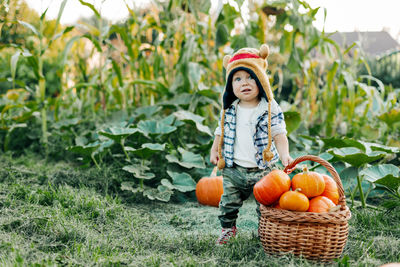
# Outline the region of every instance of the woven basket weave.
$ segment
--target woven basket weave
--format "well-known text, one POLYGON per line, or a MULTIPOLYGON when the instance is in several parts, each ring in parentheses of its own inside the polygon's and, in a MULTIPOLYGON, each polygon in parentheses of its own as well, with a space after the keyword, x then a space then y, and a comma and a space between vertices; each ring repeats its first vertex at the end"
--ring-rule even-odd
POLYGON ((350 211, 346 204, 343 187, 339 175, 330 163, 316 156, 308 155, 297 158, 285 168, 284 172, 290 174, 298 163, 309 160, 319 163, 329 171, 338 186, 340 210, 326 213, 302 212, 298 212, 274 208, 260 204, 261 216, 259 226, 259 235, 265 252, 269 254, 273 254, 292 253, 296 255, 301 255, 308 259, 324 262, 328 262, 335 258, 339 258, 347 241, 348 233, 348 221, 351 216, 350 211))

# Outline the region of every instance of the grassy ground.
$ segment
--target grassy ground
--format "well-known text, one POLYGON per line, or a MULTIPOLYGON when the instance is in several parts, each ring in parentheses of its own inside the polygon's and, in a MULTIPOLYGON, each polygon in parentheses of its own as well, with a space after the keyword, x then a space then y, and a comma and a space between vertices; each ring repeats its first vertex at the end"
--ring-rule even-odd
MULTIPOLYGON (((93 169, 81 170, 64 163, 46 163, 31 156, 14 159, 0 155, 0 266, 52 266, 56 265, 89 266, 97 265, 102 266, 255 266, 319 266, 319 264, 289 255, 278 257, 266 255, 256 235, 257 223, 254 200, 246 201, 240 212, 238 237, 228 245, 220 247, 213 245, 220 231, 216 208, 202 206, 193 201, 181 203, 168 203, 152 202, 130 197, 121 193, 116 197, 118 178, 118 174, 109 170, 100 171, 93 169)), ((331 264, 334 266, 377 266, 389 262, 400 262, 400 210, 390 213, 368 209, 366 210, 352 210, 353 216, 349 223, 350 229, 349 239, 341 259, 331 264)))

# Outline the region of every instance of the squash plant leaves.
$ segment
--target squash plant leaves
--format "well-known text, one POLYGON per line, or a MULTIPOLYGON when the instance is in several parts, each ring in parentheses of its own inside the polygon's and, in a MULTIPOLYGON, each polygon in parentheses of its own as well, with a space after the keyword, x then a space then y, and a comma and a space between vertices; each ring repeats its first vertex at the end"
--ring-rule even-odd
POLYGON ((184 172, 183 173, 179 173, 170 171, 167 171, 168 175, 171 177, 173 181, 172 184, 174 187, 176 189, 181 192, 187 192, 195 190, 196 186, 196 183, 190 175, 184 172))
POLYGON ((137 126, 138 129, 147 137, 149 137, 149 135, 167 134, 172 132, 178 129, 174 126, 169 125, 164 123, 164 122, 152 120, 148 120, 146 121, 140 121, 137 126))
POLYGON ((141 148, 137 149, 135 149, 131 147, 125 147, 125 150, 137 155, 141 158, 147 159, 148 158, 152 155, 158 151, 164 151, 165 149, 165 144, 151 143, 145 143, 141 145, 141 148))
POLYGON ((106 129, 99 131, 99 134, 107 137, 119 143, 119 141, 123 138, 125 138, 137 132, 139 130, 135 128, 117 127, 110 127, 106 129))
POLYGON ((154 178, 155 176, 155 174, 150 172, 146 172, 150 170, 150 168, 145 165, 135 164, 132 165, 128 165, 123 167, 122 169, 130 173, 136 178, 148 180, 154 178))
POLYGON ((376 143, 365 142, 361 142, 366 146, 368 152, 369 150, 374 151, 382 151, 388 153, 398 153, 400 152, 400 148, 398 147, 388 146, 376 143))
POLYGON ((191 112, 183 110, 179 110, 179 111, 173 113, 173 115, 177 118, 182 121, 191 121, 195 124, 197 129, 201 132, 205 133, 211 136, 213 135, 208 127, 202 124, 202 122, 204 119, 204 118, 191 112))
POLYGON ((346 162, 356 167, 359 167, 365 164, 378 160, 382 159, 386 154, 385 152, 381 151, 373 151, 369 153, 365 153, 359 149, 355 147, 345 147, 343 148, 335 148, 329 151, 333 156, 339 160, 346 162))
POLYGON ((392 192, 397 192, 400 186, 400 168, 394 165, 390 164, 383 164, 379 165, 372 166, 362 170, 359 175, 363 176, 367 181, 382 186, 392 192))
POLYGON ((139 116, 144 115, 148 118, 149 118, 153 117, 156 113, 160 112, 161 108, 161 106, 153 105, 151 106, 147 106, 136 108, 135 112, 134 112, 136 116, 139 116))
POLYGON ((325 147, 330 148, 337 148, 350 147, 354 147, 359 149, 365 152, 366 150, 366 148, 361 142, 351 138, 343 137, 345 138, 339 138, 334 137, 330 138, 321 138, 321 139, 324 143, 325 147))
POLYGON ((171 196, 173 193, 173 191, 166 187, 162 185, 160 185, 156 188, 146 188, 142 194, 151 200, 156 200, 156 199, 164 202, 168 202, 169 201, 171 196))
POLYGON ((301 121, 301 117, 299 112, 291 111, 286 111, 288 112, 284 112, 284 117, 286 125, 286 130, 287 128, 288 135, 292 132, 296 130, 299 126, 301 121))
POLYGON ((204 160, 202 156, 186 150, 182 148, 178 148, 178 150, 181 155, 181 159, 177 158, 174 154, 166 155, 166 159, 171 163, 176 163, 186 168, 200 168, 202 169, 206 167, 205 164, 204 160))

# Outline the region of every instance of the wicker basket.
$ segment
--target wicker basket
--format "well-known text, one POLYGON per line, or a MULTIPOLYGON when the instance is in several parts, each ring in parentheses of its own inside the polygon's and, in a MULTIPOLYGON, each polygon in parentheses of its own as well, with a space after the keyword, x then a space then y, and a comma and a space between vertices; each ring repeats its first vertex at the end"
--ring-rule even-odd
POLYGON ((265 252, 269 254, 273 254, 292 253, 296 255, 301 255, 308 259, 324 262, 328 262, 335 258, 339 258, 347 241, 348 233, 348 221, 351 216, 350 211, 346 204, 343 187, 339 176, 333 166, 326 161, 316 156, 309 155, 299 157, 286 167, 284 171, 289 174, 295 167, 298 163, 309 160, 319 163, 328 170, 338 185, 340 210, 326 213, 302 212, 297 212, 273 208, 268 206, 260 205, 261 215, 259 226, 259 235, 265 252))

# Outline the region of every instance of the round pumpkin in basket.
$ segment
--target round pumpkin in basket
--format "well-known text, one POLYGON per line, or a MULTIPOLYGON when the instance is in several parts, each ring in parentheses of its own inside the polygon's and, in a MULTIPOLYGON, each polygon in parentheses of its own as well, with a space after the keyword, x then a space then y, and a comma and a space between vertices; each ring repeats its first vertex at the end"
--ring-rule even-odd
POLYGON ((198 182, 196 186, 196 190, 195 191, 197 199, 200 204, 218 207, 223 193, 223 176, 216 176, 217 170, 216 166, 211 173, 210 177, 202 177, 198 182))
POLYGON ((337 205, 339 201, 339 194, 337 185, 335 181, 330 176, 323 174, 322 175, 322 176, 325 182, 325 188, 321 196, 325 196, 332 200, 333 201, 335 205, 337 205))
POLYGON ((282 209, 294 211, 300 211, 304 212, 308 210, 309 206, 309 200, 305 194, 301 193, 298 189, 294 191, 288 191, 282 194, 279 201, 279 205, 282 209))
POLYGON ((255 197, 258 202, 264 205, 270 205, 276 202, 280 197, 285 192, 289 191, 291 183, 290 178, 286 173, 281 170, 277 169, 273 170, 256 183, 253 189, 253 193, 255 197))
POLYGON ((316 172, 308 171, 308 168, 305 166, 302 173, 299 173, 295 175, 292 179, 292 190, 296 190, 296 189, 300 188, 302 193, 304 194, 309 198, 310 198, 321 195, 325 189, 325 182, 321 174, 320 174, 316 172))
POLYGON ((336 206, 333 201, 328 198, 324 196, 318 196, 314 198, 313 197, 310 201, 310 204, 308 210, 308 212, 315 212, 320 213, 332 211, 332 209, 336 207, 336 206))

